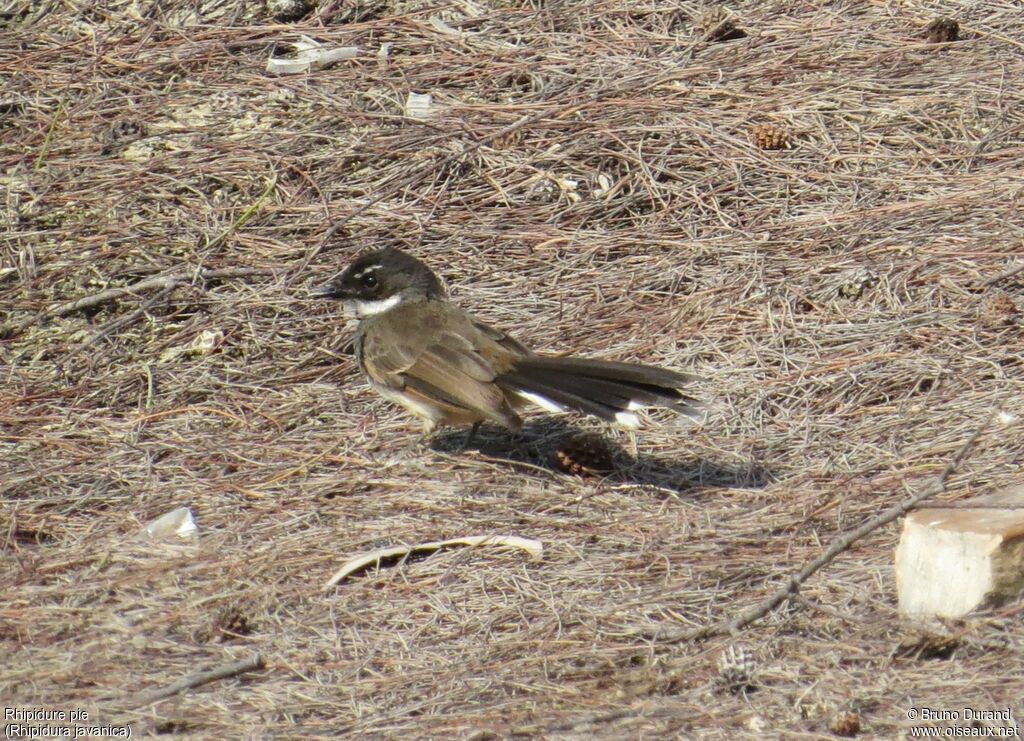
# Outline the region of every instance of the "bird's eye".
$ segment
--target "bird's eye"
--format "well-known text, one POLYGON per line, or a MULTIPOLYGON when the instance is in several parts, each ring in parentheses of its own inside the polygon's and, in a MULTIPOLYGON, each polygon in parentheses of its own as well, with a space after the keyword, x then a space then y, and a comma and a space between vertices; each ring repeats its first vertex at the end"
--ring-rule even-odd
POLYGON ((370 288, 374 288, 378 285, 378 281, 376 277, 372 274, 368 274, 363 277, 361 282, 365 287, 370 288))

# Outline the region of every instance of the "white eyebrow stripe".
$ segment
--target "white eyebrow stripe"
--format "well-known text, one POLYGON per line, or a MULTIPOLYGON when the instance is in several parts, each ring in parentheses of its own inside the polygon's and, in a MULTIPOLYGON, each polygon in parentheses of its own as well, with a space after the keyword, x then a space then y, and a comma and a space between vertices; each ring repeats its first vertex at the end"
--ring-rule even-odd
POLYGON ((366 267, 354 275, 354 279, 361 279, 365 274, 379 269, 383 266, 380 264, 375 264, 366 267))

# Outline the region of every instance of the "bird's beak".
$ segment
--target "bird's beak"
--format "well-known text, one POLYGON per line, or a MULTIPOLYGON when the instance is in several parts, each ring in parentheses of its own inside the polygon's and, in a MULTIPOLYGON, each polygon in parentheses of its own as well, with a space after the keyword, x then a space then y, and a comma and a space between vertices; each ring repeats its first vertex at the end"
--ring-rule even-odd
POLYGON ((328 284, 321 286, 312 288, 309 292, 309 297, 317 299, 335 299, 342 298, 341 290, 334 284, 328 284))

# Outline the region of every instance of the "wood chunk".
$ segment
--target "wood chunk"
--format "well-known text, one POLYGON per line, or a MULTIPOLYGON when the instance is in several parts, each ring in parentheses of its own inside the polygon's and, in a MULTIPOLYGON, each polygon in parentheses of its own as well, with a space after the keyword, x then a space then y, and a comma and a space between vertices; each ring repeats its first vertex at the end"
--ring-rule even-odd
POLYGON ((1024 484, 990 496, 975 498, 956 508, 932 508, 913 511, 906 517, 899 545, 896 551, 896 576, 900 614, 912 618, 960 617, 978 608, 1000 605, 1024 592, 1024 484))

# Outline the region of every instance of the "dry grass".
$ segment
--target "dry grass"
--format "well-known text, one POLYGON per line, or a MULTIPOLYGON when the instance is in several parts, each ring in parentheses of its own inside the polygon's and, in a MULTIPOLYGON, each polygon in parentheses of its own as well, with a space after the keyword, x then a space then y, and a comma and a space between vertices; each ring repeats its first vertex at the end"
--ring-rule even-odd
MULTIPOLYGON (((729 7, 745 38, 705 43, 717 22, 701 5, 593 0, 545 5, 397 0, 323 4, 316 15, 288 25, 265 17, 254 2, 12 2, 0 20, 2 199, 0 457, 0 695, 7 705, 89 709, 95 719, 179 738, 431 738, 816 737, 857 724, 871 738, 904 733, 909 706, 1023 709, 1020 605, 949 626, 911 627, 897 619, 891 564, 897 526, 876 531, 809 581, 800 596, 734 637, 670 644, 643 638, 661 627, 702 627, 758 602, 834 538, 925 485, 993 408, 1024 415, 1020 273, 1003 277, 1024 244, 1024 23, 1018 3, 737 3, 729 7), (455 435, 428 450, 411 447, 418 426, 366 389, 354 366, 337 308, 303 298, 359 251, 387 243, 413 250, 446 276, 455 300, 542 350, 651 361, 704 374, 719 411, 699 430, 663 417, 631 441, 616 432, 618 468, 608 479, 567 477, 546 465, 554 441, 573 427, 600 430, 588 420, 535 418, 521 439, 488 430, 479 449, 457 454, 455 435), (451 551, 356 578, 325 594, 320 585, 352 554, 375 547, 497 532, 544 542, 543 561, 495 549, 451 551), (309 75, 271 79, 262 71, 273 44, 303 32, 329 45, 361 45, 367 55, 309 75), (259 651, 267 667, 132 709, 130 697, 259 651), (201 528, 198 547, 157 548, 132 540, 144 522, 186 504, 201 528), (757 667, 753 687, 728 687, 720 680, 719 655, 743 645, 757 667), (938 14, 959 20, 961 42, 929 45, 925 29, 938 14), (432 94, 439 113, 421 122, 400 115, 408 91, 432 94), (86 308, 61 305, 119 287, 124 295, 86 308), (774 151, 755 146, 760 126, 778 133, 774 151)), ((956 501, 1018 479, 1024 439, 1013 426, 984 436, 942 496, 956 501)))

